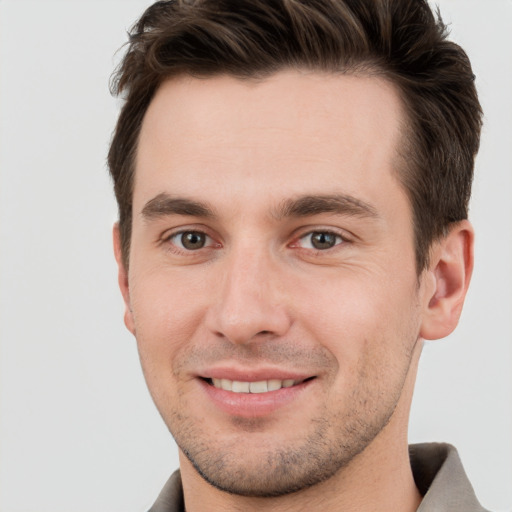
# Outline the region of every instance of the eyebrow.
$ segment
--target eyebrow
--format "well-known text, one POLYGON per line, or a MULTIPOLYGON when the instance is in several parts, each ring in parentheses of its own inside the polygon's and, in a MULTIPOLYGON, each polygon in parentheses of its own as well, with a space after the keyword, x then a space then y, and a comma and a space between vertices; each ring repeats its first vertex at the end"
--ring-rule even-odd
POLYGON ((177 197, 173 197, 165 193, 160 193, 146 203, 141 212, 143 217, 149 220, 171 215, 182 215, 209 218, 215 217, 214 211, 209 207, 203 203, 185 198, 177 197))
POLYGON ((349 195, 338 194, 332 195, 310 195, 304 196, 294 199, 289 199, 282 202, 273 214, 277 220, 288 217, 303 217, 328 213, 366 218, 379 218, 376 208, 367 203, 349 195))
MULTIPOLYGON (((304 217, 329 213, 366 218, 379 218, 378 214, 373 206, 349 195, 337 194, 333 195, 308 195, 284 200, 271 214, 277 220, 293 217, 304 217)), ((150 220, 171 215, 181 215, 199 217, 210 219, 217 217, 214 210, 204 203, 181 197, 173 197, 165 193, 160 193, 146 203, 141 212, 144 218, 150 220)))

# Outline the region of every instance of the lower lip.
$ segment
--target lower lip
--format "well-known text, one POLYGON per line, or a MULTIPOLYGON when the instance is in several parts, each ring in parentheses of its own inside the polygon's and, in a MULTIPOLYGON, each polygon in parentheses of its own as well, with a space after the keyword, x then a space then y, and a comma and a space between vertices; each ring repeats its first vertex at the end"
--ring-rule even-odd
POLYGON ((311 385, 315 379, 312 379, 290 387, 264 393, 237 393, 220 389, 199 378, 200 384, 212 402, 220 409, 229 415, 248 418, 252 418, 266 416, 283 407, 290 404, 299 398, 311 385))

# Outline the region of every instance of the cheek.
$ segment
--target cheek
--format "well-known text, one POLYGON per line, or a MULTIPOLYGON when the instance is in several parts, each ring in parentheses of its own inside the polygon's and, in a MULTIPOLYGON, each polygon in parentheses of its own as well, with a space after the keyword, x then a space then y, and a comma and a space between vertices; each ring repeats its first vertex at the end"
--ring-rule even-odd
POLYGON ((183 286, 174 279, 167 279, 155 274, 154 276, 145 275, 134 278, 131 287, 131 303, 136 333, 137 343, 142 365, 145 373, 168 373, 173 363, 194 337, 196 332, 202 321, 203 313, 203 308, 197 294, 191 287, 183 286))
POLYGON ((415 278, 411 278, 406 281, 398 279, 391 280, 385 275, 375 275, 350 273, 341 271, 337 275, 320 283, 305 283, 296 285, 295 297, 303 297, 300 308, 295 314, 300 317, 300 324, 321 344, 334 354, 342 366, 354 367, 365 350, 371 350, 386 357, 386 353, 401 350, 404 344, 412 343, 414 336, 413 327, 417 322, 417 295, 415 291, 415 278))

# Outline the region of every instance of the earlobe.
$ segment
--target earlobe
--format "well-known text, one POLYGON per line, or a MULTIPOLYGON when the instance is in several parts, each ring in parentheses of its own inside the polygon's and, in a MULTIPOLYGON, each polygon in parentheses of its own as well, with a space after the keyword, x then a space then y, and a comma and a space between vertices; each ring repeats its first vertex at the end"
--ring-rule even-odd
POLYGON ((428 277, 434 285, 428 291, 420 333, 421 338, 432 340, 442 338, 450 334, 455 328, 458 322, 471 277, 474 258, 473 254, 474 236, 474 231, 469 221, 463 220, 454 225, 446 236, 439 241, 434 243, 428 277))
POLYGON ((122 246, 120 236, 119 224, 116 222, 113 228, 113 240, 114 252, 118 268, 118 282, 125 304, 124 323, 130 332, 135 335, 135 328, 133 314, 131 308, 129 288, 128 271, 125 266, 122 253, 122 246))

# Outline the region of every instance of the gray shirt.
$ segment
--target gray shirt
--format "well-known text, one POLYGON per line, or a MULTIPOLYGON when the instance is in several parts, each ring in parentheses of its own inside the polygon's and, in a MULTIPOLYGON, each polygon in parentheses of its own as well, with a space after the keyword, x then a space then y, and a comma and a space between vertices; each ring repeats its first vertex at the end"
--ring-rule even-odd
MULTIPOLYGON (((413 444, 409 448, 411 465, 416 485, 423 498, 417 512, 488 512, 479 504, 472 487, 466 475, 457 452, 452 445, 440 443, 413 444)), ((185 512, 181 478, 178 470, 168 480, 155 503, 148 512, 185 512)))

